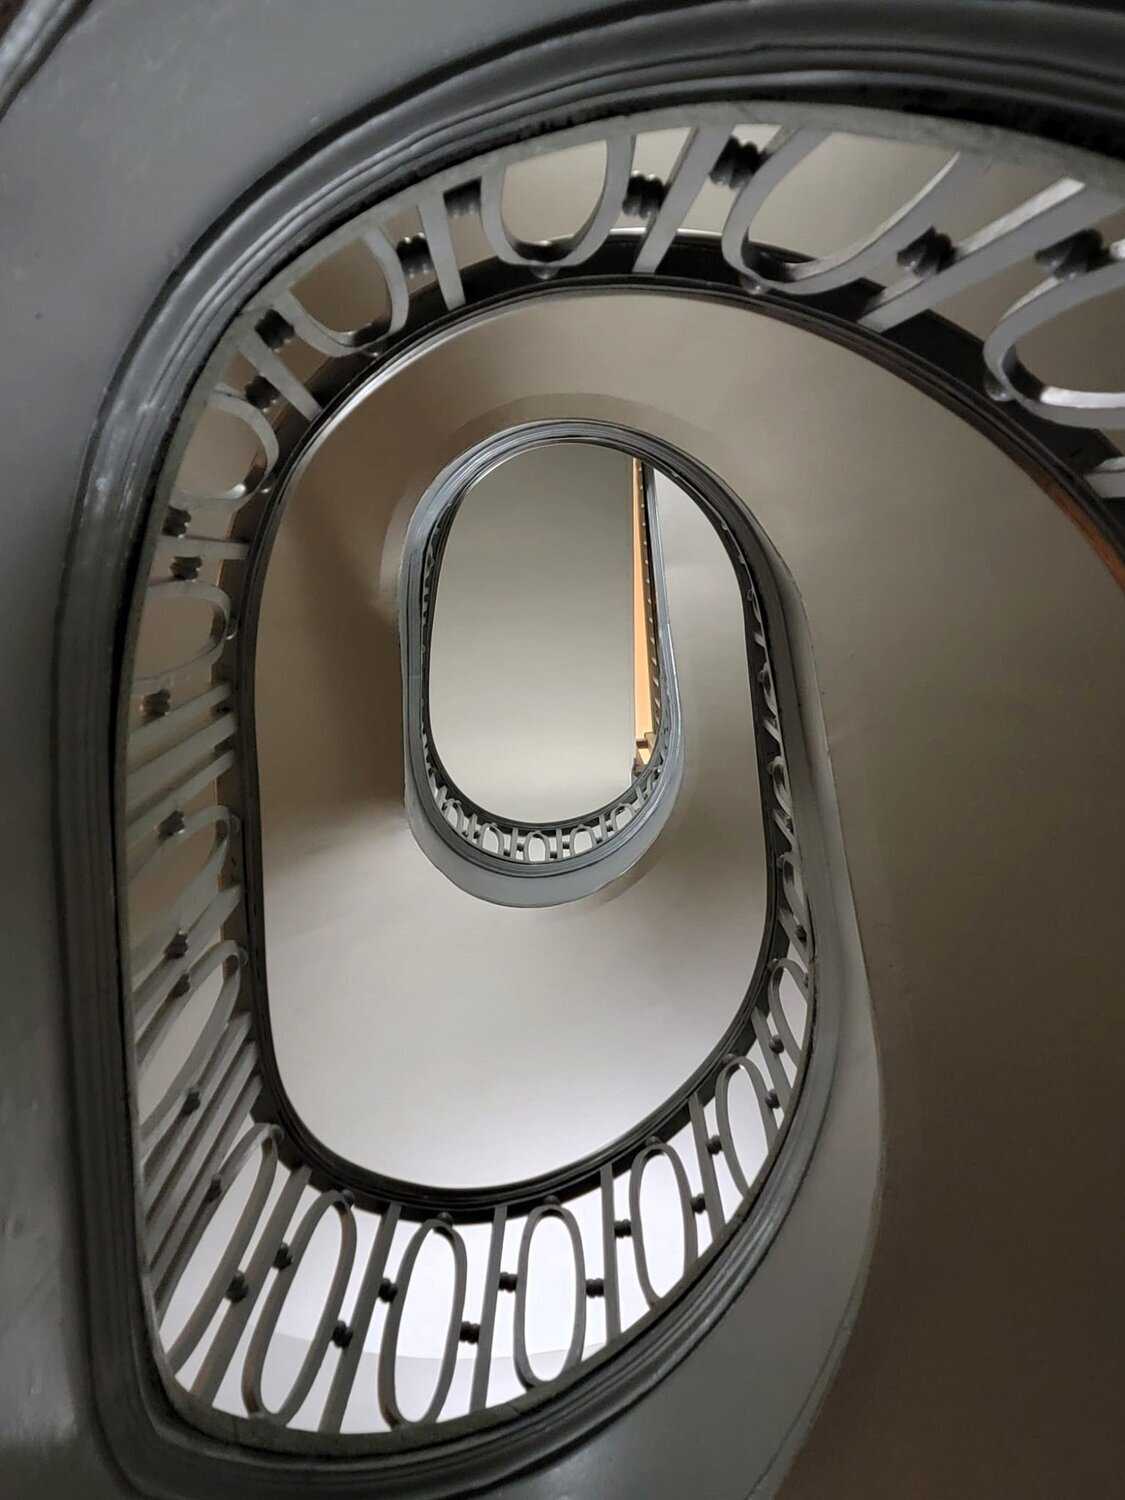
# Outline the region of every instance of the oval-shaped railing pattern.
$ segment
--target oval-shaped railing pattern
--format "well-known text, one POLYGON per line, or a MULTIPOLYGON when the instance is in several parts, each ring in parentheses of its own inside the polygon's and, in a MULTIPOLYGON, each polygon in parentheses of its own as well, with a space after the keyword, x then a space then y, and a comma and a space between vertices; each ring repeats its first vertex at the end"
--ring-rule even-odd
MULTIPOLYGON (((284 476, 334 403, 429 323, 494 298, 584 276, 625 285, 668 272, 816 326, 873 357, 905 350, 969 400, 994 401, 993 428, 1032 434, 1040 451, 1051 451, 1091 524, 1120 537, 1124 461, 1093 429, 1120 416, 1121 397, 1045 386, 1020 363, 1018 341, 1067 309, 1118 287, 1121 255, 1089 232, 1120 200, 1060 169, 1056 182, 964 237, 940 229, 952 182, 980 164, 957 131, 953 164, 863 243, 815 261, 747 239, 767 194, 832 127, 828 111, 778 103, 767 110, 779 133, 764 148, 750 147, 734 130, 767 120, 767 111, 737 105, 703 107, 662 180, 632 169, 647 132, 683 124, 683 112, 580 127, 558 143, 607 142, 607 166, 597 208, 574 237, 548 246, 512 242, 502 216, 503 167, 553 143, 525 143, 487 164, 459 166, 368 211, 306 252, 252 301, 211 366, 223 372, 196 404, 244 426, 252 455, 241 477, 212 491, 175 472, 155 509, 133 620, 190 602, 210 622, 196 648, 133 679, 120 840, 134 894, 156 866, 171 872, 186 841, 214 828, 210 850, 153 911, 131 910, 125 1036, 138 1072, 160 1060, 162 1038, 198 1003, 186 1056, 136 1120, 145 1291, 159 1332, 155 1354, 179 1406, 200 1426, 246 1443, 333 1448, 342 1432, 374 1448, 388 1427, 432 1440, 434 1425, 494 1409, 508 1420, 522 1391, 543 1400, 645 1332, 691 1281, 703 1277, 746 1222, 799 1106, 819 1006, 831 1004, 830 977, 818 971, 767 618, 745 557, 731 544, 747 600, 750 671, 774 890, 764 945, 734 1036, 663 1116, 580 1175, 535 1190, 519 1184, 467 1204, 420 1191, 374 1194, 304 1160, 264 1062, 262 975, 245 958, 261 944, 245 889, 252 761, 244 630, 284 476), (450 1247, 455 1279, 429 1399, 420 1415, 403 1415, 400 1331, 408 1301, 426 1294, 414 1270, 430 1236, 450 1247), (541 1382, 524 1330, 538 1294, 530 1272, 536 1225, 561 1221, 574 1263, 575 1305, 561 1373, 541 1382), (303 283, 330 254, 353 242, 365 245, 386 283, 385 305, 353 330, 333 330, 306 307, 303 283), (920 321, 909 339, 901 327, 1014 266, 1039 264, 1047 275, 978 342, 961 339, 956 370, 942 366, 946 324, 920 321), (266 1379, 289 1289, 303 1273, 320 1308, 290 1383, 277 1395, 266 1379), (704 188, 726 194, 726 227, 715 238, 682 237, 683 220, 704 188), (301 1272, 315 1231, 328 1213, 338 1215, 338 1249, 326 1273, 301 1272), (659 1223, 645 1221, 646 1174, 664 1163, 676 1186, 659 1223), (680 1276, 662 1295, 654 1282, 654 1246, 671 1238, 683 1248, 680 1276), (492 259, 461 262, 450 220, 468 217, 492 259), (391 225, 407 209, 418 212, 424 234, 396 242, 391 225), (904 273, 881 286, 865 279, 890 255, 904 273), (513 1371, 495 1354, 509 1321, 515 1343, 513 1371), (1091 429, 1080 451, 1048 424, 1091 429)), ((454 794, 430 747, 424 782, 432 806, 454 794)), ((527 857, 527 838, 508 832, 497 858, 527 857)), ((466 840, 461 798, 455 837, 466 840)))
MULTIPOLYGON (((187 1060, 140 1124, 153 1304, 167 1336, 166 1359, 172 1372, 191 1371, 190 1394, 200 1402, 227 1406, 235 1389, 256 1433, 300 1419, 324 1435, 340 1431, 357 1395, 361 1359, 379 1317, 374 1406, 368 1409, 366 1428, 426 1426, 446 1416, 462 1347, 473 1348, 471 1380, 454 1415, 478 1412, 513 1393, 494 1388, 494 1346, 506 1296, 512 1294, 513 1373, 524 1391, 548 1390, 664 1304, 651 1275, 649 1246, 667 1232, 661 1215, 649 1223, 642 1204, 642 1183, 653 1157, 670 1163, 676 1184, 675 1217, 683 1247, 677 1283, 698 1270, 702 1249, 717 1250, 759 1188, 800 1084, 813 1023, 812 944, 765 628, 756 591, 743 561, 762 785, 768 800, 777 896, 760 973, 746 1004, 745 1053, 722 1055, 687 1100, 686 1119, 669 1117, 667 1131, 622 1151, 586 1180, 529 1206, 516 1190, 490 1207, 487 1238, 476 1230, 483 1211, 450 1212, 436 1204, 427 1216, 411 1203, 361 1204, 339 1186, 316 1190, 279 1128, 253 1120, 262 1087, 249 1013, 236 1007, 245 955, 221 930, 238 897, 237 886, 222 887, 214 851, 156 927, 135 969, 138 1057, 176 1020, 178 1009, 210 974, 222 971, 223 982, 197 1029, 187 1060), (455 1263, 454 1286, 431 1395, 420 1415, 406 1416, 398 1393, 400 1332, 407 1299, 425 1295, 414 1269, 430 1235, 448 1243, 455 1263), (530 1300, 552 1289, 534 1284, 530 1265, 537 1226, 554 1219, 564 1226, 572 1260, 574 1299, 562 1369, 548 1378, 539 1374, 526 1337, 530 1300), (313 1232, 331 1209, 342 1223, 335 1260, 317 1288, 317 1324, 281 1396, 266 1396, 264 1377, 286 1301, 306 1260, 313 1232), (739 1065, 759 1081, 758 1100, 769 1116, 768 1146, 748 1167, 743 1157, 755 1144, 738 1138, 723 1079, 739 1065), (229 1240, 177 1318, 171 1315, 196 1251, 239 1180, 247 1182, 245 1203, 231 1221, 229 1240), (374 1220, 366 1263, 356 1260, 361 1221, 374 1220), (483 1288, 469 1316, 468 1284, 483 1288), (334 1356, 336 1369, 326 1390, 322 1377, 334 1356), (596 1336, 591 1333, 593 1306, 602 1309, 596 1336), (764 1072, 777 1079, 772 1093, 760 1080, 764 1072), (354 1266, 360 1282, 349 1299, 354 1266)), ((229 706, 227 697, 212 689, 167 712, 202 757, 212 756, 217 737, 196 728, 229 706)), ((148 860, 168 857, 193 830, 230 827, 230 813, 214 805, 150 831, 148 860)), ((168 755, 158 735, 163 699, 131 736, 147 767, 168 755)), ((149 804, 165 795, 157 775, 140 784, 149 804)))

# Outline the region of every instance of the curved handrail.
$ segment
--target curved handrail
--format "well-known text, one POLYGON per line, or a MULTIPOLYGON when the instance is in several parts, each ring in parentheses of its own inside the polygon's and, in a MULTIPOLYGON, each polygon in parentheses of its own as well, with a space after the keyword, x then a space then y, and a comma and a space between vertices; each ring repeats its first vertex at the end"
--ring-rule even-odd
MULTIPOLYGON (((155 1310, 176 1370, 203 1352, 187 1401, 195 1421, 210 1424, 228 1371, 237 1368, 252 1442, 292 1427, 333 1347, 340 1351, 335 1375, 319 1406, 316 1427, 321 1439, 339 1439, 380 1301, 388 1307, 379 1342, 377 1397, 383 1423, 403 1434, 446 1420, 459 1348, 470 1346, 474 1370, 464 1415, 474 1419, 495 1401, 493 1353, 504 1294, 515 1293, 516 1376, 525 1391, 543 1398, 599 1363, 659 1314, 714 1261, 761 1191, 793 1118, 811 1053, 817 992, 813 926, 805 887, 769 630, 747 549, 751 535, 734 502, 689 461, 647 437, 589 423, 553 424, 507 434, 507 442, 600 440, 626 447, 673 474, 710 514, 738 576, 746 610, 748 669, 768 865, 768 908, 761 955, 735 1022, 738 1040, 716 1048, 678 1100, 657 1112, 640 1140, 631 1132, 596 1164, 547 1186, 525 1183, 467 1195, 430 1188, 405 1200, 392 1193, 381 1201, 318 1179, 282 1130, 251 1123, 262 1094, 259 1057, 246 1012, 231 1014, 227 985, 205 1020, 193 1056, 208 1054, 195 1089, 176 1079, 179 1115, 142 1145, 141 1174, 150 1187, 146 1223, 154 1276, 155 1310), (397 1391, 398 1332, 421 1250, 431 1234, 449 1244, 455 1267, 454 1293, 432 1396, 420 1417, 406 1414, 397 1391), (315 1334, 283 1399, 272 1404, 263 1393, 263 1376, 290 1285, 305 1261, 314 1228, 331 1208, 343 1218, 337 1256, 315 1334), (546 1217, 561 1220, 574 1256, 575 1298, 572 1335, 560 1370, 548 1379, 537 1374, 526 1343, 527 1306, 534 1289, 530 1252, 535 1226, 546 1217), (667 1161, 676 1182, 683 1248, 681 1273, 671 1288, 656 1287, 647 1249, 657 1228, 641 1193, 646 1165, 656 1155, 667 1161), (223 1200, 241 1181, 250 1193, 216 1267, 177 1318, 173 1302, 223 1200), (764 1153, 733 1120, 729 1095, 736 1076, 745 1079, 762 1124, 764 1153), (363 1222, 370 1249, 351 1314, 339 1316, 363 1222), (604 1303, 605 1346, 587 1346, 587 1311, 604 1303), (465 1317, 469 1279, 484 1286, 479 1319, 465 1317), (643 1305, 631 1308, 625 1293, 634 1262, 643 1305), (596 1254, 578 1227, 593 1218, 600 1224, 596 1254), (309 1187, 318 1192, 293 1230, 288 1226, 309 1187), (283 1187, 267 1216, 270 1188, 280 1171, 283 1187), (519 1252, 515 1270, 504 1265, 517 1231, 519 1252), (490 1228, 485 1239, 468 1232, 484 1216, 490 1228), (402 1251, 392 1275, 392 1247, 402 1251)), ((139 996, 165 967, 180 978, 161 988, 151 1027, 164 1025, 186 996, 184 957, 198 949, 194 928, 150 956, 134 975, 139 996)), ((144 758, 162 753, 159 712, 133 734, 144 758)), ((157 848, 169 849, 190 830, 164 824, 157 848)), ((469 462, 494 460, 494 445, 486 445, 469 462)), ((171 727, 189 741, 199 733, 180 722, 171 727)))
MULTIPOLYGON (((261 1154, 259 1172, 219 1266, 237 1265, 222 1296, 226 1303, 187 1394, 167 1372, 173 1399, 202 1427, 252 1444, 300 1446, 289 1401, 252 1419, 217 1414, 213 1404, 271 1280, 299 1271, 307 1239, 289 1240, 289 1223, 306 1188, 350 1223, 371 1215, 373 1234, 350 1319, 318 1323, 315 1343, 322 1360, 340 1350, 330 1392, 318 1419, 326 1450, 343 1451, 340 1430, 380 1301, 392 1306, 405 1294, 425 1234, 449 1241, 459 1270, 468 1227, 488 1215, 479 1322, 451 1317, 438 1381, 443 1387, 459 1343, 474 1347, 470 1418, 491 1405, 490 1356, 501 1294, 520 1291, 520 1273, 504 1269, 507 1227, 515 1220, 558 1216, 587 1198, 600 1224, 600 1275, 585 1278, 584 1297, 605 1302, 606 1350, 568 1352, 568 1365, 535 1395, 554 1393, 615 1354, 632 1331, 648 1328, 735 1239, 783 1145, 815 1047, 814 1010, 822 995, 784 740, 770 627, 746 560, 735 508, 719 525, 746 572, 752 690, 761 694, 760 728, 771 743, 763 778, 774 896, 763 953, 736 1023, 740 1027, 651 1123, 554 1182, 511 1185, 488 1204, 430 1190, 401 1198, 310 1147, 294 1130, 269 1062, 253 827, 210 884, 179 893, 170 930, 155 924, 131 970, 134 1010, 151 1028, 169 1020, 217 945, 248 941, 249 960, 234 1007, 227 986, 197 1038, 198 1077, 174 1080, 180 1111, 167 1123, 163 1098, 149 1133, 136 1136, 148 1291, 161 1318, 226 1195, 261 1154), (699 1174, 690 1212, 711 1234, 706 1250, 685 1226, 683 1277, 629 1328, 619 1286, 627 1241, 645 1257, 638 1215, 620 1213, 619 1185, 641 1181, 649 1157, 670 1154, 699 1174), (729 1099, 735 1086, 751 1089, 770 1150, 756 1170, 741 1159, 729 1099), (787 1015, 782 987, 806 1007, 803 1027, 787 1015), (724 1161, 737 1198, 724 1201, 715 1164, 724 1161), (267 1214, 274 1172, 287 1174, 267 1214)), ((635 192, 645 229, 607 232, 578 265, 551 262, 560 283, 615 284, 634 274, 653 286, 658 271, 742 303, 752 292, 762 313, 804 323, 924 385, 1006 445, 1059 474, 1066 502, 1106 533, 1117 524, 1100 498, 1117 496, 1116 453, 1094 432, 1080 451, 1039 418, 1092 426, 1082 402, 1063 392, 1065 412, 1042 411, 1019 385, 1002 381, 1012 362, 1001 348, 996 388, 985 388, 979 343, 929 315, 944 298, 1052 246, 1060 268, 1070 263, 1057 245, 1118 201, 1089 188, 1040 198, 956 244, 925 235, 899 253, 908 275, 885 289, 858 279, 815 292, 745 262, 724 260, 718 245, 678 234, 691 177, 738 189, 753 169, 746 148, 729 134, 738 112, 695 129, 661 192, 635 192)), ((137 683, 136 696, 150 717, 136 733, 135 792, 120 831, 141 869, 153 848, 185 836, 187 803, 221 783, 222 802, 236 817, 245 779, 252 786, 252 701, 240 691, 235 716, 214 673, 238 671, 254 641, 243 568, 254 575, 282 481, 302 444, 392 350, 391 343, 344 344, 306 384, 278 364, 277 348, 303 334, 283 310, 309 260, 306 255, 250 311, 260 337, 248 341, 242 326, 232 345, 258 369, 242 394, 216 384, 212 395, 256 437, 256 457, 243 482, 203 499, 175 490, 156 513, 145 556, 162 599, 194 598, 211 608, 214 627, 206 652, 137 683), (211 508, 236 517, 230 540, 200 533, 195 512, 211 508), (207 685, 189 697, 183 681, 204 674, 207 685), (199 577, 204 565, 218 567, 218 583, 199 577)), ((538 294, 541 266, 461 267, 445 236, 431 232, 428 253, 438 287, 396 307, 402 344, 474 301, 538 294)), ((443 222, 457 195, 471 208, 479 169, 469 164, 427 188, 425 220, 443 222)), ((186 1359, 185 1330, 201 1332, 218 1283, 212 1275, 181 1330, 167 1329, 168 1348, 186 1359)), ((392 1371, 383 1382, 383 1417, 403 1427, 392 1371)), ((387 222, 405 202, 394 200, 365 217, 387 222)), ((1049 284, 1035 310, 1046 317, 1057 304, 1049 284)), ((1098 272, 1078 258, 1065 274, 1082 279, 1098 272)), ((420 254, 415 243, 395 250, 403 268, 420 254)), ((256 1366, 269 1357, 266 1336, 253 1346, 256 1366)), ((256 1405, 260 1367, 245 1376, 256 1405)), ((340 1256, 351 1255, 351 1229, 342 1231, 340 1256)), ((128 1040, 139 1054, 140 1028, 128 1040)))

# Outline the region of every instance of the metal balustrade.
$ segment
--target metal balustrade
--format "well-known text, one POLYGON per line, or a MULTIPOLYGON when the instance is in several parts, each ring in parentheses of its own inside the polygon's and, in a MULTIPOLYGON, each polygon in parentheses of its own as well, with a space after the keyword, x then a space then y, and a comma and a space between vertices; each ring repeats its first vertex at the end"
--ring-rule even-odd
POLYGON ((132 1011, 139 1084, 181 1006, 216 973, 223 981, 182 1066, 139 1121, 139 1148, 145 1207, 145 1237, 155 1312, 168 1337, 165 1358, 174 1375, 191 1367, 191 1397, 211 1407, 231 1369, 240 1370, 240 1394, 253 1429, 299 1421, 321 1435, 339 1432, 354 1398, 368 1430, 423 1425, 511 1400, 510 1389, 492 1394, 492 1353, 503 1293, 514 1293, 515 1371, 526 1391, 545 1391, 595 1357, 601 1359, 676 1292, 654 1288, 647 1246, 666 1231, 663 1222, 646 1223, 641 1191, 647 1164, 660 1156, 673 1167, 683 1240, 683 1279, 698 1273, 743 1219, 776 1152, 799 1090, 813 1024, 813 944, 765 626, 751 576, 743 571, 749 610, 751 661, 776 894, 759 970, 743 1010, 741 1046, 714 1059, 701 1082, 644 1140, 611 1155, 593 1176, 528 1203, 522 1186, 464 1212, 433 1203, 360 1202, 342 1186, 322 1187, 299 1215, 313 1181, 279 1126, 257 1119, 265 1091, 250 1014, 236 1005, 247 953, 222 933, 241 895, 238 885, 220 883, 235 822, 229 810, 213 805, 191 815, 155 818, 168 801, 165 779, 194 754, 218 753, 185 786, 220 767, 234 726, 225 695, 214 688, 161 715, 163 698, 130 739, 132 751, 144 759, 132 779, 141 810, 129 828, 152 847, 133 880, 201 828, 216 829, 210 858, 151 922, 134 950, 132 1011), (396 1392, 396 1354, 402 1314, 420 1251, 431 1234, 450 1245, 457 1275, 434 1394, 422 1416, 405 1417, 396 1392), (340 1216, 339 1251, 318 1324, 288 1394, 272 1408, 263 1397, 264 1370, 288 1286, 295 1282, 317 1225, 330 1208, 340 1216), (561 1371, 549 1382, 537 1375, 526 1345, 528 1300, 553 1291, 530 1280, 530 1254, 537 1224, 555 1218, 565 1227, 573 1251, 576 1294, 572 1336, 561 1371), (224 1203, 242 1184, 246 1197, 209 1275, 174 1321, 167 1317, 224 1203), (766 1150, 748 1150, 732 1121, 730 1095, 739 1074, 752 1090, 766 1150), (381 1303, 386 1309, 377 1335, 377 1391, 356 1392, 359 1364, 381 1303), (342 1313, 356 1258, 358 1223, 374 1224, 367 1261, 347 1318, 342 1313), (460 1347, 473 1345, 471 1389, 449 1402, 460 1347), (642 1293, 630 1310, 621 1285, 631 1276, 642 1293), (330 1386, 309 1400, 319 1374, 335 1365, 330 1386), (603 1309, 596 1339, 587 1320, 587 1304, 603 1309), (487 1240, 468 1233, 484 1216, 490 1225, 487 1240), (481 1288, 479 1306, 467 1302, 469 1283, 481 1288), (398 1253, 398 1269, 388 1275, 392 1248, 398 1253))
MULTIPOLYGON (((404 1439, 426 1443, 465 1420, 508 1420, 642 1341, 686 1287, 711 1274, 734 1239, 753 1228, 755 1203, 801 1107, 801 1087, 832 981, 818 969, 790 775, 774 637, 747 554, 719 507, 713 513, 745 590, 749 663, 771 868, 771 900, 762 952, 730 1036, 664 1112, 580 1171, 477 1196, 349 1182, 296 1139, 270 1072, 255 882, 251 659, 256 596, 288 475, 337 409, 420 338, 480 306, 565 292, 567 285, 656 286, 734 299, 814 329, 918 380, 1014 450, 1029 445, 1058 471, 1070 510, 1096 535, 1121 537, 1122 459, 1094 427, 1120 418, 1125 397, 1113 391, 1075 391, 1040 381, 1020 360, 1019 341, 1065 310, 1120 286, 1125 241, 1106 245, 1094 226, 1121 205, 1117 194, 1061 171, 1054 185, 960 239, 939 229, 957 186, 988 163, 970 129, 949 126, 950 162, 862 244, 812 259, 749 238, 764 200, 833 127, 830 110, 784 104, 703 106, 587 126, 446 171, 368 210, 305 252, 253 298, 203 376, 189 410, 235 418, 256 450, 245 472, 223 489, 192 491, 176 477, 181 440, 156 504, 133 614, 199 605, 211 622, 199 651, 133 677, 120 830, 130 884, 168 879, 180 850, 201 839, 206 851, 130 936, 125 1038, 140 1091, 186 1005, 208 983, 218 987, 169 1083, 134 1116, 145 1290, 152 1306, 156 1356, 175 1401, 196 1425, 241 1443, 344 1453, 404 1439), (509 235, 501 203, 507 166, 557 145, 605 140, 608 158, 598 204, 569 239, 532 245, 509 235), (425 1292, 416 1268, 431 1238, 449 1248, 454 1276, 444 1343, 428 1405, 408 1415, 399 1392, 403 1310, 425 1292), (575 1289, 572 1330, 560 1373, 543 1379, 526 1342, 535 1235, 554 1219, 570 1244, 575 1289), (336 1260, 299 1365, 282 1397, 268 1395, 266 1373, 286 1298, 325 1219, 337 1224, 336 1260), (364 246, 386 282, 385 307, 355 329, 330 328, 302 301, 302 284, 325 259, 351 243, 364 246), (1022 264, 1042 276, 981 341, 930 314, 950 298, 1022 264), (687 128, 681 151, 662 181, 632 171, 638 139, 667 127, 687 128), (717 237, 684 233, 683 220, 706 185, 727 193, 725 226, 717 237), (752 1158, 738 1138, 731 1098, 736 1086, 751 1089, 767 1149, 752 1158), (672 1171, 675 1207, 666 1222, 646 1219, 643 1183, 658 1159, 672 1171), (676 1284, 656 1288, 650 1247, 671 1232, 684 1247, 676 1284), (493 1355, 500 1320, 511 1317, 518 1396, 498 1383, 493 1355), (389 225, 408 208, 419 213, 422 235, 395 243, 389 225), (735 126, 768 121, 779 129, 763 148, 736 137, 735 126), (221 1246, 212 1244, 227 1204, 240 1202, 221 1246), (374 1383, 360 1377, 365 1350, 377 1363, 374 1383), (889 264, 898 268, 886 285, 867 279, 889 264), (239 1397, 216 1405, 232 1379, 239 1397)), ((429 827, 486 862, 532 871, 545 884, 580 857, 607 851, 666 777, 676 714, 666 691, 654 753, 624 802, 560 829, 526 828, 476 807, 449 781, 420 712, 413 738, 429 827)), ((413 550, 417 638, 439 550, 428 515, 427 545, 413 550)), ((900 122, 852 112, 873 133, 895 134, 900 122)), ((444 505, 466 482, 461 468, 438 496, 444 505)))

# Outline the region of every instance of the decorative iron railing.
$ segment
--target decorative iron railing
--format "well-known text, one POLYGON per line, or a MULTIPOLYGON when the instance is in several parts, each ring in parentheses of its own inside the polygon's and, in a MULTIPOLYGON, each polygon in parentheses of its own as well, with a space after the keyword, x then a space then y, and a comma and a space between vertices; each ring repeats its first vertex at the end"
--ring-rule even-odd
POLYGON ((210 837, 207 859, 141 931, 132 954, 132 1023, 140 1092, 185 1002, 215 974, 223 977, 184 1061, 137 1121, 146 1252, 154 1310, 169 1371, 184 1380, 194 1415, 242 1406, 251 1441, 292 1423, 322 1435, 354 1430, 413 1428, 510 1404, 517 1392, 546 1393, 646 1325, 739 1229, 778 1150, 798 1096, 812 1033, 815 995, 813 942, 766 628, 756 590, 743 560, 740 574, 749 612, 750 674, 771 865, 776 872, 761 959, 731 1036, 682 1097, 593 1168, 545 1190, 521 1183, 458 1207, 455 1195, 424 1189, 411 1201, 375 1201, 317 1175, 270 1113, 253 1015, 239 1004, 247 952, 223 932, 242 895, 237 883, 222 883, 239 822, 229 809, 213 805, 186 816, 167 810, 227 756, 234 723, 226 690, 213 687, 171 710, 164 699, 178 667, 148 675, 137 685, 150 716, 131 736, 130 842, 143 851, 133 870, 134 887, 193 836, 210 837), (446 1336, 429 1401, 421 1413, 405 1414, 399 1392, 399 1332, 420 1251, 431 1235, 448 1244, 455 1272, 446 1336), (536 1227, 548 1218, 564 1225, 573 1254, 573 1330, 561 1369, 547 1379, 536 1371, 526 1336, 529 1300, 554 1290, 531 1280, 531 1250, 536 1227), (338 1248, 316 1327, 282 1398, 267 1400, 265 1371, 288 1290, 296 1282, 317 1226, 331 1209, 339 1218, 338 1248), (650 1247, 669 1227, 641 1203, 646 1167, 658 1157, 670 1164, 683 1249, 681 1273, 672 1287, 656 1288, 650 1247), (734 1124, 731 1091, 740 1076, 751 1091, 762 1130, 758 1142, 734 1124), (512 1294, 513 1371, 492 1357, 498 1323, 507 1294, 512 1294), (377 1363, 375 1386, 358 1382, 364 1350, 377 1363), (215 1225, 238 1189, 242 1200, 216 1242, 215 1225), (165 788, 201 754, 212 758, 170 792, 165 788), (358 1288, 352 1282, 361 1241, 368 1249, 358 1288))
MULTIPOLYGON (((256 600, 284 485, 308 445, 349 397, 432 329, 499 300, 564 295, 568 285, 654 286, 731 301, 808 327, 902 373, 1059 477, 1060 498, 1091 532, 1120 537, 1125 461, 1094 427, 1121 417, 1120 393, 1072 391, 1038 381, 1019 360, 1018 341, 1065 310, 1125 284, 1123 242, 1105 245, 1094 226, 1121 205, 1118 193, 1066 172, 1016 207, 960 238, 937 229, 961 183, 986 163, 970 129, 928 123, 926 139, 950 142, 950 162, 862 244, 812 260, 748 238, 764 198, 833 127, 831 111, 780 102, 761 106, 712 105, 584 127, 442 172, 335 229, 250 300, 203 374, 188 413, 240 423, 257 453, 230 485, 192 491, 178 477, 188 431, 177 437, 154 507, 132 619, 193 604, 211 619, 200 649, 134 674, 121 718, 129 727, 121 832, 132 902, 125 1037, 141 1100, 134 1117, 145 1273, 157 1357, 172 1397, 196 1425, 243 1443, 333 1450, 379 1446, 388 1427, 426 1441, 490 1410, 498 1421, 567 1386, 644 1335, 745 1229, 798 1106, 821 1007, 832 1003, 828 978, 817 969, 771 644, 773 627, 730 525, 724 530, 747 597, 750 668, 773 885, 762 954, 728 1037, 666 1109, 590 1163, 539 1182, 462 1195, 376 1180, 319 1154, 297 1130, 272 1066, 264 990, 250 680, 256 600), (607 160, 599 201, 584 226, 564 241, 533 245, 510 237, 501 204, 507 165, 552 146, 604 140, 607 160), (448 1245, 454 1274, 446 1334, 430 1398, 421 1411, 403 1411, 399 1339, 421 1252, 431 1237, 448 1245), (558 1219, 571 1245, 575 1291, 572 1330, 561 1372, 543 1380, 526 1347, 532 1249, 538 1224, 558 1219), (265 1393, 279 1316, 326 1215, 338 1224, 338 1248, 312 1333, 282 1394, 265 1393), (310 310, 309 278, 337 251, 362 245, 385 280, 385 304, 351 328, 335 328, 310 310), (684 1254, 678 1281, 656 1288, 642 1191, 649 1162, 670 1163, 684 1254), (979 341, 931 311, 1019 264, 1043 276, 979 341), (156 1064, 192 994, 219 984, 169 1081, 147 1097, 156 1064), (687 124, 682 149, 661 181, 632 171, 645 132, 687 124), (755 1098, 767 1150, 750 1160, 733 1127, 730 1092, 741 1075, 755 1098), (704 187, 728 194, 720 236, 685 234, 683 220, 704 187), (492 1351, 510 1304, 516 1390, 504 1386, 492 1351), (781 128, 761 147, 735 134, 736 126, 769 122, 781 128), (405 212, 417 213, 421 233, 397 240, 390 226, 405 212), (866 279, 889 260, 899 268, 885 285, 866 279), (377 1366, 375 1385, 358 1379, 365 1352, 377 1366), (178 870, 188 845, 204 852, 178 870)), ((894 137, 903 122, 851 110, 847 127, 894 137)), ((515 825, 489 854, 536 866, 515 825)), ((426 795, 434 807, 449 779, 426 771, 426 795)), ((455 836, 466 843, 461 798, 455 836)))

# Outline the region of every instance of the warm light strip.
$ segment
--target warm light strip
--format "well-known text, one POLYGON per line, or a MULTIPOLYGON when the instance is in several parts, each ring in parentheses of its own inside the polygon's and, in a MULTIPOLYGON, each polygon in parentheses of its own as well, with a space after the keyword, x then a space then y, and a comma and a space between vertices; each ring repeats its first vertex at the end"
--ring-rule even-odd
POLYGON ((651 582, 646 564, 647 544, 647 518, 645 512, 643 466, 635 457, 632 461, 633 577, 633 614, 635 747, 636 751, 635 766, 637 771, 647 765, 655 739, 656 725, 651 660, 652 623, 651 616, 652 607, 651 582))

